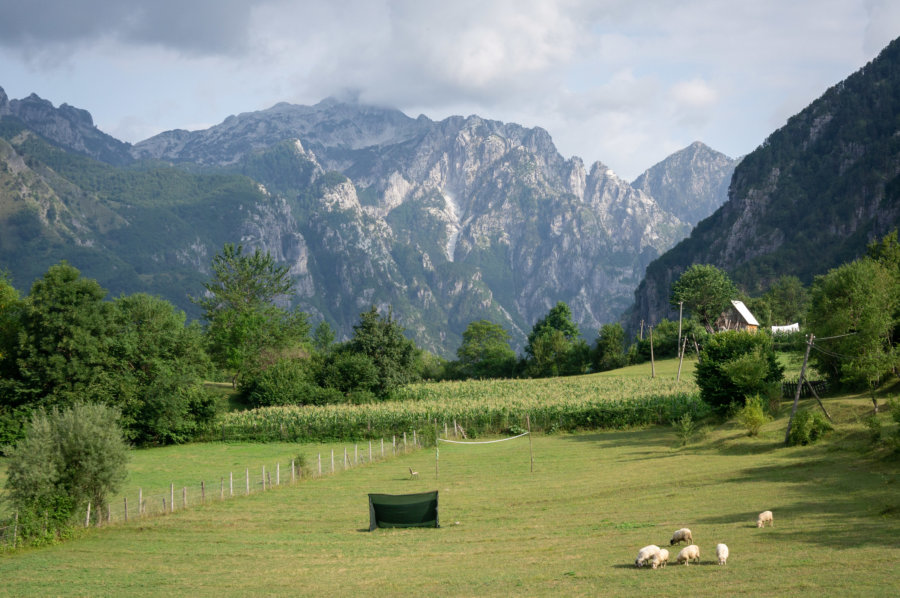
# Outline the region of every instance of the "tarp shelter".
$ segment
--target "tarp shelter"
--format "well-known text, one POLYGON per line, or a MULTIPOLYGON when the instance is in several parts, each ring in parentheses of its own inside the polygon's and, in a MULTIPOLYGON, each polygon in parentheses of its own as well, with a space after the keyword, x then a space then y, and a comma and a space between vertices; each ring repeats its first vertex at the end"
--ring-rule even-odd
POLYGON ((397 495, 368 493, 369 501, 370 523, 369 531, 373 531, 377 527, 439 527, 438 512, 438 491, 397 495))

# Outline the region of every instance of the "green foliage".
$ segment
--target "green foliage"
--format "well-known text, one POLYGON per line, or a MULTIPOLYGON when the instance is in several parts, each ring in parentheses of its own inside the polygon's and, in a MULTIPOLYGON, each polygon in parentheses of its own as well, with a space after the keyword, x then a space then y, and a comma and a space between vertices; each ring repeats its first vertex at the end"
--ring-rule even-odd
POLYGON ((683 301, 685 306, 704 326, 709 332, 713 332, 713 324, 720 314, 737 295, 737 290, 726 273, 712 265, 704 264, 694 264, 684 272, 672 286, 671 304, 676 305, 683 301))
POLYGON ((606 324, 601 327, 596 343, 593 356, 593 363, 595 371, 605 371, 624 367, 628 362, 628 358, 625 352, 625 333, 621 323, 606 324))
POLYGON ((372 358, 365 354, 346 351, 339 351, 325 359, 317 376, 317 383, 324 388, 333 388, 344 394, 348 394, 352 392, 361 392, 372 393, 376 391, 380 382, 379 378, 380 372, 372 358))
POLYGON ((814 443, 830 430, 834 429, 831 425, 820 412, 804 409, 797 412, 791 424, 791 429, 789 435, 789 444, 793 446, 796 445, 805 445, 814 443))
POLYGON ((767 393, 768 386, 781 380, 784 368, 778 363, 771 337, 763 332, 754 333, 743 331, 725 331, 709 336, 701 352, 701 358, 695 369, 695 377, 703 400, 715 409, 721 411, 725 410, 733 403, 742 404, 747 395, 759 393, 767 393))
POLYGON ((511 338, 509 334, 501 325, 485 320, 478 320, 470 323, 462 335, 463 341, 456 353, 459 359, 459 370, 462 377, 469 378, 500 378, 513 376, 517 356, 509 344, 511 338))
POLYGON ((313 333, 312 340, 312 344, 315 350, 321 353, 325 353, 331 350, 335 340, 335 333, 327 321, 322 320, 316 327, 313 333))
MULTIPOLYGON (((760 319, 762 325, 785 325, 797 322, 803 322, 809 301, 809 292, 797 276, 786 275, 778 278, 763 296, 769 309, 771 321, 764 323, 760 319)), ((753 310, 749 302, 748 306, 759 319, 760 314, 753 310)))
POLYGON ((308 343, 309 325, 306 314, 299 312, 290 312, 274 304, 276 300, 292 294, 292 282, 286 266, 278 266, 270 254, 257 249, 250 255, 244 254, 242 245, 225 244, 222 253, 215 256, 212 264, 213 278, 204 284, 207 293, 202 297, 191 299, 201 307, 207 323, 210 353, 220 366, 236 373, 236 379, 262 367, 264 360, 289 348, 308 343))
POLYGON ((767 413, 764 404, 763 398, 758 394, 748 398, 745 404, 737 413, 737 421, 746 429, 749 436, 757 436, 762 426, 772 420, 772 417, 767 413))
POLYGON ((842 382, 858 387, 867 387, 874 392, 882 380, 898 363, 898 354, 892 340, 895 323, 894 317, 900 298, 896 293, 897 286, 893 275, 881 264, 868 257, 830 270, 827 274, 817 277, 813 285, 807 321, 810 329, 817 337, 840 337, 816 342, 827 350, 813 352, 809 359, 833 382, 842 382))
POLYGON ((380 315, 374 305, 370 310, 361 314, 359 323, 353 326, 354 335, 346 345, 347 351, 367 356, 378 370, 377 382, 371 389, 377 396, 386 397, 394 390, 416 379, 415 361, 416 351, 414 343, 405 337, 403 328, 393 317, 392 310, 384 316, 380 315))
POLYGON ((116 491, 125 477, 128 449, 123 439, 117 410, 102 405, 77 402, 64 409, 39 410, 33 415, 25 437, 10 453, 8 475, 6 484, 7 498, 25 519, 25 534, 38 535, 37 522, 42 522, 54 531, 69 525, 84 512, 90 501, 93 513, 102 513, 108 496, 116 491))
POLYGON ((532 377, 549 377, 581 374, 586 372, 591 360, 591 352, 586 342, 580 338, 577 327, 572 320, 571 310, 564 302, 558 302, 548 313, 548 315, 538 321, 528 336, 528 342, 525 348, 526 357, 525 374, 532 377))
POLYGON ((326 390, 319 386, 315 380, 316 372, 314 365, 308 360, 289 359, 285 358, 277 361, 265 369, 250 376, 242 383, 241 392, 247 405, 251 407, 261 407, 283 405, 309 405, 336 402, 334 399, 342 395, 335 389, 326 390))
POLYGON ((690 413, 686 413, 673 422, 672 425, 679 440, 681 446, 688 444, 693 438, 697 430, 697 426, 693 418, 690 413))

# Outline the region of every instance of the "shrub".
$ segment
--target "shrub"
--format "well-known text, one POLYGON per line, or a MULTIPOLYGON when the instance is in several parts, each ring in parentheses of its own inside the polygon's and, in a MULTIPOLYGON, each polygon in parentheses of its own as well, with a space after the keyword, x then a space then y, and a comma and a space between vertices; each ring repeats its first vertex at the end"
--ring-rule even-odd
POLYGON ((55 409, 48 414, 42 410, 35 411, 25 436, 11 452, 6 485, 8 499, 23 521, 23 534, 31 541, 40 542, 62 534, 84 511, 89 501, 93 513, 101 513, 109 495, 116 491, 125 478, 128 449, 123 439, 119 411, 103 405, 77 403, 62 411, 55 409))
POLYGON ((746 404, 738 411, 737 416, 739 423, 746 429, 749 436, 757 436, 762 426, 773 419, 766 412, 763 405, 763 400, 759 395, 755 395, 747 400, 746 404))
POLYGON ((742 331, 727 331, 711 335, 707 339, 701 353, 701 358, 695 370, 695 378, 703 400, 718 411, 725 411, 731 403, 743 404, 746 397, 757 393, 764 394, 770 385, 781 380, 784 369, 778 364, 771 337, 762 332, 754 333, 742 331))
POLYGON ((833 429, 821 413, 817 411, 803 410, 797 412, 792 423, 789 438, 789 445, 805 445, 814 443, 826 433, 833 429))
POLYGON ((683 446, 689 443, 693 437, 697 429, 697 427, 690 413, 686 413, 681 417, 672 423, 681 446, 683 446))

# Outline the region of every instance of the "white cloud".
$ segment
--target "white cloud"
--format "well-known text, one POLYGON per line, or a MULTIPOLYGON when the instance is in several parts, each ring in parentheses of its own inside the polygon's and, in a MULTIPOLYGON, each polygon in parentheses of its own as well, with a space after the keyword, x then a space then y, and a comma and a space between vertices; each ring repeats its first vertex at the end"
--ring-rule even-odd
POLYGON ((37 92, 58 104, 66 102, 91 110, 98 125, 131 141, 164 129, 219 122, 229 114, 266 108, 279 101, 313 104, 327 96, 353 92, 361 101, 395 106, 414 116, 421 112, 436 120, 454 114, 472 114, 548 129, 563 155, 581 155, 586 161, 601 160, 630 179, 674 150, 699 139, 730 155, 744 154, 825 90, 867 62, 900 31, 900 3, 893 0, 732 0, 491 0, 160 0, 151 4, 140 0, 0 0, 0 78, 11 98, 37 92))

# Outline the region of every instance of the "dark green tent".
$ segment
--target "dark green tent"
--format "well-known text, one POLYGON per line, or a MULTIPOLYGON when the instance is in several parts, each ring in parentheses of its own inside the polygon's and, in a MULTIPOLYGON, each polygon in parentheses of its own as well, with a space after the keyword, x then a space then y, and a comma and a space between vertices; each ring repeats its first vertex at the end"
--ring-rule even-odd
POLYGON ((439 527, 438 512, 438 490, 429 492, 395 495, 369 493, 370 531, 378 527, 439 527))

